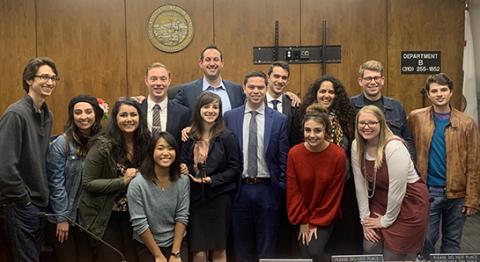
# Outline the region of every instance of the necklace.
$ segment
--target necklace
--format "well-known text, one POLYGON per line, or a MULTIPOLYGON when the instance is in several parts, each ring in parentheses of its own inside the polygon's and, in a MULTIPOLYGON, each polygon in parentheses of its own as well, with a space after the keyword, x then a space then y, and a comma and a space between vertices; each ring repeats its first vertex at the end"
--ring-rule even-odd
POLYGON ((154 184, 158 186, 161 191, 164 192, 167 190, 171 183, 169 180, 165 181, 161 181, 157 178, 154 178, 153 183, 154 181, 154 184))
POLYGON ((369 199, 373 197, 375 193, 376 183, 376 170, 374 166, 373 170, 374 169, 372 176, 371 177, 367 171, 366 164, 365 156, 363 159, 363 162, 362 169, 365 179, 365 185, 368 191, 367 194, 369 199))

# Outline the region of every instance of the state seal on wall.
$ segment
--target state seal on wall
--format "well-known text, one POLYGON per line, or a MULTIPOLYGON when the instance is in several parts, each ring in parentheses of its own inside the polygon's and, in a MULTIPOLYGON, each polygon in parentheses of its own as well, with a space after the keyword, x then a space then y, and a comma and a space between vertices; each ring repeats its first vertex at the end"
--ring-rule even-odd
POLYGON ((171 53, 181 51, 190 43, 193 38, 193 33, 194 33, 192 20, 186 11, 175 5, 163 5, 156 9, 151 15, 147 24, 147 33, 152 44, 157 48, 162 51, 171 53))

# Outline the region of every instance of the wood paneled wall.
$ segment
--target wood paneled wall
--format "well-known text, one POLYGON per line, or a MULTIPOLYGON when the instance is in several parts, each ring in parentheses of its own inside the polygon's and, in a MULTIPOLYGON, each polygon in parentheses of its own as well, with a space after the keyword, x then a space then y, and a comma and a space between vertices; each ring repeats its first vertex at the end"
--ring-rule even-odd
MULTIPOLYGON (((439 50, 442 54, 442 69, 455 81, 454 105, 460 105, 462 70, 464 7, 464 0, 224 0, 172 0, 168 1, 144 0, 0 0, 0 57, 2 62, 0 66, 0 112, 24 94, 21 84, 21 76, 26 60, 36 56, 51 56, 56 62, 62 79, 54 93, 47 101, 55 115, 55 133, 61 132, 66 119, 66 107, 71 97, 78 94, 86 93, 105 98, 111 105, 116 97, 132 95, 145 94, 146 90, 143 80, 146 66, 155 61, 163 62, 172 72, 172 86, 201 77, 202 73, 198 66, 199 51, 212 42, 222 48, 225 60, 223 78, 241 82, 245 72, 254 69, 266 70, 269 65, 253 65, 252 46, 269 46, 274 44, 274 24, 277 19, 280 25, 279 45, 320 45, 322 41, 322 20, 327 20, 327 43, 342 45, 342 63, 327 65, 327 73, 338 77, 345 85, 350 96, 361 91, 356 80, 359 65, 370 58, 381 61, 385 67, 386 82, 384 93, 402 101, 408 111, 423 106, 420 92, 427 75, 400 75, 400 51, 405 50, 439 50), (186 49, 172 54, 159 51, 149 41, 145 25, 154 10, 165 3, 179 5, 191 15, 195 31, 193 40, 186 49)), ((317 64, 291 65, 291 78, 289 89, 303 96, 311 82, 322 75, 321 66, 317 64)))

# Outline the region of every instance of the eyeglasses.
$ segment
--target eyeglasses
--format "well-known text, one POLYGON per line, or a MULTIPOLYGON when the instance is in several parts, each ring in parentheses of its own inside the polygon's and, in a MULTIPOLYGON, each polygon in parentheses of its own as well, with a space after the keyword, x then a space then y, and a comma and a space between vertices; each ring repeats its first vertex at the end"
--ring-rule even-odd
POLYGON ((374 127, 378 124, 380 123, 377 121, 370 121, 368 122, 364 121, 360 121, 359 123, 358 121, 358 126, 361 128, 363 128, 367 126, 370 128, 374 127))
POLYGON ((376 82, 378 82, 384 78, 381 76, 376 76, 374 77, 363 77, 362 79, 367 82, 371 82, 373 80, 376 82))
POLYGON ((51 80, 52 82, 56 82, 60 80, 60 78, 55 75, 51 76, 50 76, 46 74, 41 74, 43 75, 35 75, 34 77, 40 78, 43 81, 48 82, 46 81, 51 80))

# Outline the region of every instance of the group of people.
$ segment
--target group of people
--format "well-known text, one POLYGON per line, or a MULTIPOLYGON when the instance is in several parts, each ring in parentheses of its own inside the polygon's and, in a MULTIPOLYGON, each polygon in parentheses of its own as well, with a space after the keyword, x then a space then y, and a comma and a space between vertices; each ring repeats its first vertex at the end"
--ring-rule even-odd
POLYGON ((4 112, 0 120, 0 148, 5 154, 0 164, 0 210, 10 250, 15 261, 38 261, 43 237, 52 244, 57 261, 119 261, 124 256, 127 261, 256 261, 260 258, 299 257, 322 261, 328 254, 383 254, 386 260, 402 260, 412 253, 425 260, 434 251, 441 223, 442 244, 440 252, 459 253, 464 217, 477 213, 480 202, 480 162, 479 131, 473 120, 450 105, 454 83, 444 74, 430 75, 424 87, 433 106, 412 111, 408 117, 400 102, 380 93, 385 81, 381 62, 370 60, 360 66, 358 82, 362 89, 361 94, 349 98, 343 84, 333 76, 324 76, 312 83, 302 102, 295 94, 286 91, 291 72, 286 62, 273 62, 266 73, 254 71, 245 74, 242 85, 222 79, 223 55, 216 46, 207 46, 200 54, 199 65, 204 74, 203 78, 170 89, 170 71, 162 63, 153 63, 146 68, 145 79, 148 97, 117 98, 107 124, 101 124, 105 114, 95 97, 88 95, 75 96, 68 104, 68 118, 64 133, 51 139, 52 115, 45 102, 57 85, 60 78, 54 62, 48 58, 35 58, 28 62, 23 74, 23 87, 27 94, 4 112), (95 240, 74 224, 81 225, 97 237, 112 245, 114 249, 95 240))

